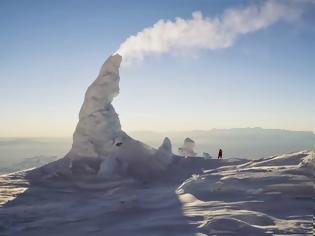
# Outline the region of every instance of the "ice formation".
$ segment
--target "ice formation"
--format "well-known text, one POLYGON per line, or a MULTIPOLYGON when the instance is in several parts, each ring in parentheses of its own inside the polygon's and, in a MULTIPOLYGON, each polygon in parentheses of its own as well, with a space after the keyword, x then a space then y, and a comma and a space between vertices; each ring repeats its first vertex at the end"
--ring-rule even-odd
POLYGON ((124 142, 126 135, 122 132, 120 122, 117 114, 111 103, 113 99, 119 92, 119 67, 122 59, 120 55, 115 55, 107 59, 101 69, 98 77, 88 88, 86 92, 84 101, 79 114, 79 121, 73 136, 73 144, 70 152, 72 158, 83 157, 107 157, 109 156, 118 149, 117 143, 124 142))
POLYGON ((202 155, 205 159, 211 159, 212 157, 209 153, 205 152, 203 152, 202 155))
POLYGON ((194 152, 195 142, 190 138, 186 138, 184 141, 184 142, 183 146, 178 149, 179 154, 183 156, 188 157, 188 156, 191 157, 196 156, 197 153, 194 152))
POLYGON ((111 104, 114 98, 119 92, 119 69, 122 58, 118 53, 108 58, 103 65, 97 78, 89 87, 86 92, 84 101, 79 114, 79 121, 73 136, 73 144, 71 149, 67 155, 59 161, 48 164, 36 172, 44 173, 50 175, 71 175, 84 176, 89 175, 108 178, 120 177, 126 175, 130 175, 136 177, 151 177, 167 168, 173 156, 171 149, 170 139, 166 138, 160 148, 156 150, 132 138, 122 131, 120 121, 114 108, 111 104))

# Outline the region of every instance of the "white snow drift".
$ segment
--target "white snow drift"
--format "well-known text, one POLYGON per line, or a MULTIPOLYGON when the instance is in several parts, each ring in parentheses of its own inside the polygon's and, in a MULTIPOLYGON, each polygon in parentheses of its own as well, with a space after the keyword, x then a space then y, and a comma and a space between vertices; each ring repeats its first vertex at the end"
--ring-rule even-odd
MULTIPOLYGON (((188 179, 175 191, 178 185, 169 181, 162 183, 141 184, 130 181, 108 181, 95 191, 91 188, 87 192, 88 182, 83 190, 79 184, 75 189, 64 181, 56 186, 53 181, 48 185, 30 185, 25 178, 25 172, 20 172, 9 175, 0 176, 0 234, 8 236, 19 235, 45 236, 56 235, 128 235, 132 236, 165 235, 183 236, 204 235, 312 235, 313 226, 314 186, 314 152, 305 151, 252 161, 242 164, 231 165, 227 160, 208 160, 214 165, 219 161, 223 166, 219 168, 211 168, 198 175, 194 175, 188 179)), ((169 148, 168 142, 164 141, 164 150, 169 148)), ((168 177, 179 173, 171 172, 168 177)))

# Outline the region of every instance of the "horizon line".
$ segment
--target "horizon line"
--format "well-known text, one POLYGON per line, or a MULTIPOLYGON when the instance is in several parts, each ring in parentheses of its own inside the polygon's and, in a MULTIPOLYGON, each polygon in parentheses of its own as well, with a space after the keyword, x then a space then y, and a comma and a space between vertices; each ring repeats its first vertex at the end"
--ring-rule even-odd
MULTIPOLYGON (((233 128, 221 128, 203 129, 205 130, 200 129, 182 130, 172 130, 158 131, 145 129, 143 130, 123 130, 128 133, 139 132, 147 132, 163 134, 168 133, 177 132, 175 133, 195 132, 209 132, 217 130, 224 130, 243 129, 257 129, 266 130, 283 131, 296 132, 300 132, 311 133, 315 135, 315 132, 311 130, 295 130, 276 128, 271 128, 253 127, 237 127, 233 128)), ((40 136, 31 136, 33 135, 27 136, 0 136, 0 139, 7 139, 9 138, 14 139, 33 138, 72 138, 73 134, 72 135, 66 136, 40 136)))

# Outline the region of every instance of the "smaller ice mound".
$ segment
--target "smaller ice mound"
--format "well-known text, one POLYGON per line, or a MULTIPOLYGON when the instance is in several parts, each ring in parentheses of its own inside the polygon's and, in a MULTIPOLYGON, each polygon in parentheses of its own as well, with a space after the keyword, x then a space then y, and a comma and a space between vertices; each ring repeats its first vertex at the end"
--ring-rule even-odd
POLYGON ((315 155, 314 151, 310 153, 305 152, 307 153, 305 154, 307 154, 299 164, 299 167, 302 168, 307 168, 315 171, 315 155))
POLYGON ((194 152, 195 143, 192 139, 187 137, 184 141, 184 142, 183 146, 178 149, 178 151, 179 155, 187 157, 192 157, 196 156, 197 153, 194 152))
POLYGON ((211 159, 212 157, 209 153, 205 152, 203 152, 202 155, 205 159, 211 159))
POLYGON ((309 176, 313 178, 315 178, 315 155, 314 151, 312 152, 307 153, 307 151, 304 151, 307 155, 303 157, 301 161, 298 165, 298 169, 288 170, 287 173, 304 175, 309 176))
POLYGON ((172 152, 172 145, 170 139, 167 137, 165 137, 162 144, 161 145, 158 149, 157 152, 158 159, 165 163, 166 165, 170 165, 173 159, 174 154, 172 152))
POLYGON ((167 137, 165 137, 161 145, 158 150, 162 152, 168 153, 172 153, 172 145, 170 139, 167 137))

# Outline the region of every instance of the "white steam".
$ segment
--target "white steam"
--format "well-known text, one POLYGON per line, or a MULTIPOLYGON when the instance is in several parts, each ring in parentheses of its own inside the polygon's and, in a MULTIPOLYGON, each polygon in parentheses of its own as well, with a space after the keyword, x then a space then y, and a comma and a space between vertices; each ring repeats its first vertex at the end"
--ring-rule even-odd
POLYGON ((247 33, 254 32, 267 27, 281 20, 290 21, 297 19, 301 15, 302 10, 297 1, 282 1, 271 0, 264 1, 262 5, 253 5, 243 8, 237 8, 225 10, 222 16, 211 18, 203 16, 201 12, 194 12, 191 19, 176 18, 175 21, 165 20, 160 20, 151 27, 147 28, 140 32, 127 38, 120 46, 117 52, 123 56, 125 63, 142 60, 146 55, 153 54, 173 53, 180 54, 192 50, 209 49, 211 50, 231 47, 237 38, 247 33))

